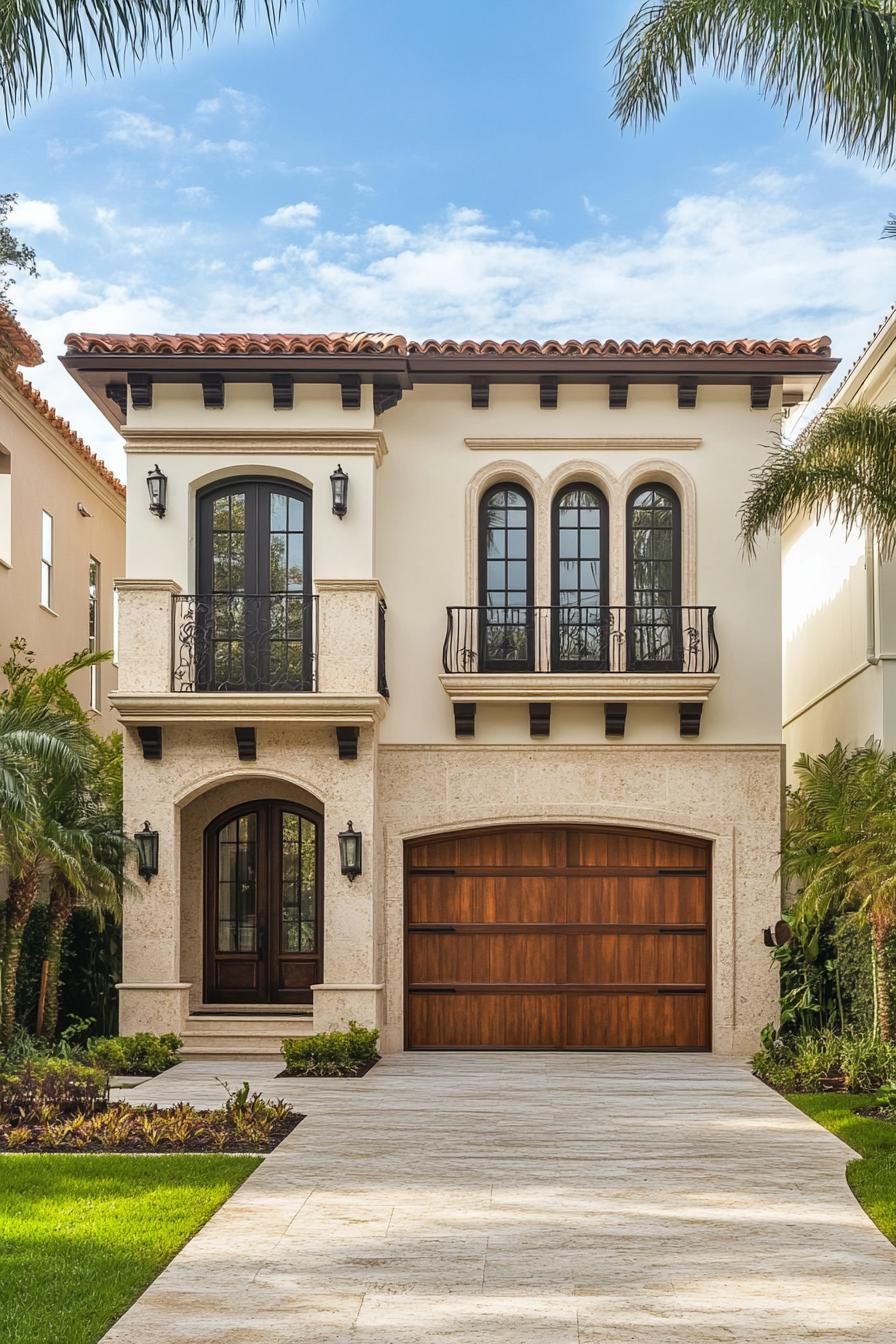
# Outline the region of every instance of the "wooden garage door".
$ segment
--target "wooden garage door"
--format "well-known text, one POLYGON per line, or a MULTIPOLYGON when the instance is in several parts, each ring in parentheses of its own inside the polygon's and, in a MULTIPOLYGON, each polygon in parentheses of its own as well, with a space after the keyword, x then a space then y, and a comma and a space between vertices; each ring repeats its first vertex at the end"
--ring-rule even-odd
POLYGON ((545 826, 482 831, 412 842, 406 853, 406 1035, 408 1048, 501 1049, 708 1049, 710 1044, 709 995, 709 849, 703 842, 647 833, 545 826))

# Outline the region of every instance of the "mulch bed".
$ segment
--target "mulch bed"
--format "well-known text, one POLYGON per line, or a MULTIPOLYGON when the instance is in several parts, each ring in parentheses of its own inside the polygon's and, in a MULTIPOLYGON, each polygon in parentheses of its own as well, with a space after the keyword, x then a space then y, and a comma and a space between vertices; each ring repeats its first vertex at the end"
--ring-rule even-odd
MULTIPOLYGON (((230 1135, 223 1147, 213 1142, 211 1136, 197 1136, 179 1144, 162 1141, 153 1146, 135 1137, 125 1145, 110 1145, 95 1141, 44 1146, 34 1137, 28 1143, 10 1148, 0 1145, 0 1155, 20 1153, 57 1153, 151 1154, 209 1153, 223 1155, 272 1152, 306 1117, 298 1112, 292 1112, 287 1118, 273 1126, 267 1143, 243 1142, 230 1135)), ((221 1112, 199 1111, 197 1117, 219 1115, 221 1112)), ((36 1125, 31 1127, 35 1136, 41 1132, 42 1126, 36 1125)))
POLYGON ((347 1078, 353 1079, 363 1077, 380 1063, 378 1059, 372 1062, 361 1065, 354 1071, 340 1074, 319 1074, 292 1072, 285 1070, 275 1076, 278 1078, 301 1078, 314 1081, 336 1081, 347 1078))
POLYGON ((896 1106, 888 1105, 881 1105, 874 1107, 860 1108, 855 1111, 856 1115, 896 1124, 896 1106))

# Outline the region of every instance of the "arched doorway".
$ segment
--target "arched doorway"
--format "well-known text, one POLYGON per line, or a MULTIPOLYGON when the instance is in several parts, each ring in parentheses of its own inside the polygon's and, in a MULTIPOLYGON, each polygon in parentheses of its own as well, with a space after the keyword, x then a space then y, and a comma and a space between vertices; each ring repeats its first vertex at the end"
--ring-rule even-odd
POLYGON ((499 827, 423 838, 406 844, 405 1030, 408 1049, 710 1049, 710 847, 707 841, 677 835, 593 826, 530 825, 499 827))
POLYGON ((215 1003, 311 1003, 311 985, 321 981, 323 925, 321 865, 321 816, 295 803, 270 799, 245 802, 219 815, 205 830, 204 917, 205 1002, 215 1003))

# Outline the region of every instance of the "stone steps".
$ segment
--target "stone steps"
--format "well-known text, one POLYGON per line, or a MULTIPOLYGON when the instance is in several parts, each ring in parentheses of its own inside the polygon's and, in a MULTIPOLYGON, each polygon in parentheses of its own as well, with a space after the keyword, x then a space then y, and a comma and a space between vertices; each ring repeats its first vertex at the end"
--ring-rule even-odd
POLYGON ((242 1014, 190 1014, 182 1033, 183 1045, 180 1053, 184 1059, 200 1059, 229 1058, 237 1055, 250 1058, 268 1059, 280 1056, 282 1039, 290 1037, 311 1036, 314 1030, 312 1017, 307 1014, 284 1014, 260 1015, 242 1014))

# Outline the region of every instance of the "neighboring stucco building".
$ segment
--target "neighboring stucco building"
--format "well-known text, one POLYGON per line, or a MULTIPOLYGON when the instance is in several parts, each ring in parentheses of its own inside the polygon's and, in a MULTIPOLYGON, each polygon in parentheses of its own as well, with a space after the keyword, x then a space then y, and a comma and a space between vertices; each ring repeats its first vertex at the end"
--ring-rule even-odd
POLYGON ((382 1027, 384 1048, 679 1048, 747 1052, 776 1009, 776 986, 761 931, 780 911, 777 865, 782 785, 780 560, 776 541, 745 565, 737 538, 737 510, 781 408, 813 396, 834 366, 828 341, 412 343, 397 335, 70 336, 65 364, 125 437, 128 460, 128 555, 121 595, 121 672, 115 703, 126 730, 126 824, 160 833, 158 872, 125 907, 121 1029, 182 1030, 188 1051, 275 1050, 286 1033, 343 1025, 350 1017, 382 1027), (343 873, 348 822, 364 839, 359 873, 343 873))
MULTIPOLYGON (((11 639, 24 637, 39 667, 58 663, 87 648, 112 650, 114 638, 114 581, 124 570, 125 538, 124 487, 19 372, 19 366, 34 367, 44 360, 39 344, 0 305, 0 662, 7 658, 11 639)), ((76 674, 70 683, 84 706, 94 714, 96 731, 107 733, 120 728, 108 697, 117 685, 117 667, 110 661, 76 674)))
MULTIPOLYGON (((813 755, 830 750, 837 739, 856 747, 872 737, 896 751, 896 562, 882 562, 873 539, 859 530, 850 536, 829 518, 800 517, 790 522, 782 537, 784 696, 784 736, 790 765, 803 752, 813 755)), ((829 409, 863 402, 884 407, 896 403, 896 307, 889 314, 828 402, 829 409)))

